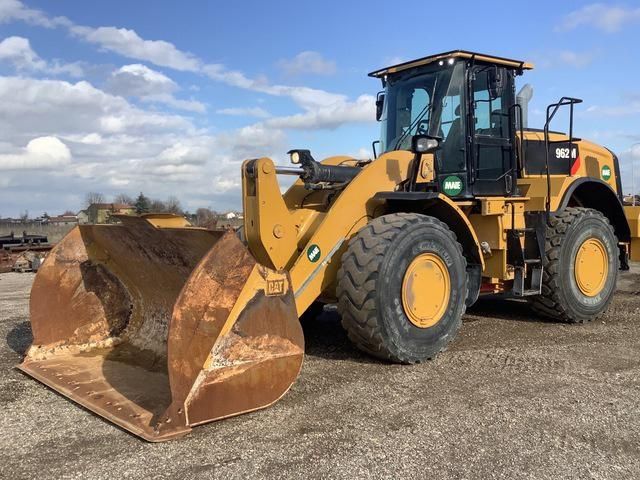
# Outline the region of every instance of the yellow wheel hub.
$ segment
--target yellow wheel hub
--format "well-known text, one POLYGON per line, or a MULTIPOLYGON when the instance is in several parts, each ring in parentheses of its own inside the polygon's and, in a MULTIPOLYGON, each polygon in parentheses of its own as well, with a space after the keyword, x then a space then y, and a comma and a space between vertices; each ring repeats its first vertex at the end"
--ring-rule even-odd
POLYGON ((438 323, 447 309, 450 296, 450 278, 448 269, 442 259, 434 253, 423 253, 416 257, 410 264, 405 273, 402 285, 402 299, 404 311, 411 323, 420 328, 428 328, 438 323))
POLYGON ((595 238, 590 238, 585 241, 577 251, 575 263, 575 279, 579 289, 586 296, 593 297, 600 293, 604 287, 608 276, 608 254, 606 249, 602 242, 595 238))

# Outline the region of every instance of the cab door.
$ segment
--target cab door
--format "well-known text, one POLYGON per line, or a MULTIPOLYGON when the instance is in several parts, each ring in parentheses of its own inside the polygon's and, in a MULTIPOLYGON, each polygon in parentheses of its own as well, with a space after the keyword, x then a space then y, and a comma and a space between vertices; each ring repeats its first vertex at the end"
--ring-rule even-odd
POLYGON ((513 71, 493 65, 488 66, 477 66, 470 70, 471 78, 469 84, 470 111, 469 132, 471 159, 471 180, 473 195, 478 196, 509 196, 514 194, 516 182, 515 163, 515 127, 512 107, 515 102, 514 80, 513 71))

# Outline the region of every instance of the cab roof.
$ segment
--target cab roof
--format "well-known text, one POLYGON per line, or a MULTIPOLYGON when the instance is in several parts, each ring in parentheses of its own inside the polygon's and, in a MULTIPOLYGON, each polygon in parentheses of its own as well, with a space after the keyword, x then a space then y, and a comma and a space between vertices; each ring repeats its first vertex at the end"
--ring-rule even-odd
POLYGON ((519 70, 529 70, 534 68, 533 64, 523 61, 463 50, 455 50, 447 52, 428 56, 398 64, 374 71, 368 74, 369 76, 379 78, 405 70, 430 64, 442 60, 447 60, 451 58, 458 58, 471 59, 487 63, 490 63, 515 68, 519 70))

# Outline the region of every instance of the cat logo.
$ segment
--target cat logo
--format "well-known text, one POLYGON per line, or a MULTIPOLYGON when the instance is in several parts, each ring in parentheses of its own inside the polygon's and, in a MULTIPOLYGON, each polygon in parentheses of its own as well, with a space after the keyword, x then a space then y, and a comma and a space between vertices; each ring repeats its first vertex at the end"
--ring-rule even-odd
POLYGON ((279 279, 267 279, 267 286, 265 294, 268 296, 279 296, 285 294, 285 287, 286 283, 284 278, 279 279))

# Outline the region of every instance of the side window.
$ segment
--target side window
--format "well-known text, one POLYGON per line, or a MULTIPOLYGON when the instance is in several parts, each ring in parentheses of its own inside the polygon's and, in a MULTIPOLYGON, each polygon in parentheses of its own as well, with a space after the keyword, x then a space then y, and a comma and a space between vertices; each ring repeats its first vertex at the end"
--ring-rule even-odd
POLYGON ((445 97, 444 99, 441 120, 441 127, 444 139, 445 137, 446 139, 451 129, 451 127, 454 121, 460 119, 460 95, 445 97))
POLYGON ((509 134, 508 115, 504 100, 505 93, 504 91, 502 97, 491 98, 489 90, 489 75, 487 70, 476 73, 476 77, 473 83, 474 96, 475 122, 475 135, 488 135, 500 138, 508 138, 509 134))
POLYGON ((458 63, 453 70, 450 84, 442 100, 439 123, 437 133, 443 139, 441 149, 435 152, 439 173, 443 174, 461 172, 466 170, 466 152, 465 148, 466 142, 465 127, 466 123, 464 105, 461 104, 466 80, 465 80, 464 63, 458 63))
POLYGON ((422 116, 422 122, 428 122, 428 115, 424 115, 425 109, 429 104, 429 95, 426 89, 422 88, 418 88, 410 84, 398 91, 395 106, 396 112, 392 115, 395 122, 393 130, 393 137, 389 139, 389 144, 387 148, 396 149, 409 149, 411 144, 411 134, 407 134, 408 129, 412 126, 419 116, 422 116), (402 138, 401 144, 396 143, 402 138))
MULTIPOLYGON (((477 179, 494 182, 494 193, 499 193, 497 186, 503 186, 507 192, 511 187, 506 185, 502 180, 511 170, 513 152, 511 147, 509 117, 510 98, 512 87, 511 80, 506 71, 498 72, 503 74, 505 81, 501 92, 492 91, 490 83, 492 76, 495 83, 496 73, 495 67, 491 66, 476 71, 472 87, 473 91, 474 127, 474 154, 477 179)), ((490 182, 484 186, 490 191, 490 182)), ((477 184, 476 188, 480 188, 477 184)))
POLYGON ((420 114, 422 114, 425 108, 429 102, 429 97, 425 89, 419 88, 413 91, 411 103, 411 124, 415 121, 420 114))

